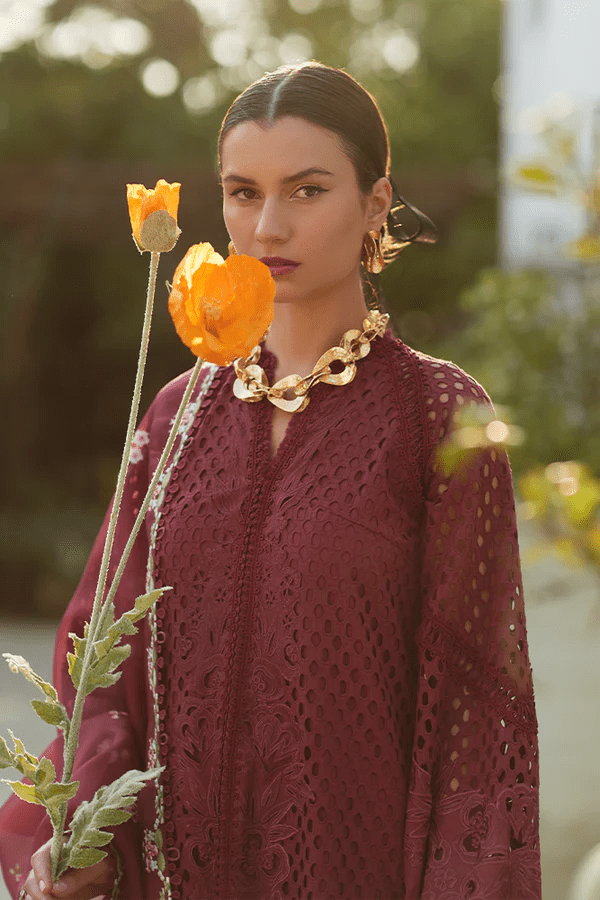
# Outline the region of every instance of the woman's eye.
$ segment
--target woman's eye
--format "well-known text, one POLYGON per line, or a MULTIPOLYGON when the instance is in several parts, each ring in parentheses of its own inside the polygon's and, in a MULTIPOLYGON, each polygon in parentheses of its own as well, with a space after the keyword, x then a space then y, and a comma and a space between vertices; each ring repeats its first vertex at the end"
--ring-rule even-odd
POLYGON ((304 185, 298 189, 297 193, 304 192, 303 199, 308 199, 313 197, 320 193, 324 193, 325 189, 317 185, 304 185))
POLYGON ((231 197, 239 197, 243 200, 249 200, 254 199, 255 194, 254 190, 250 188, 246 188, 242 187, 235 190, 231 193, 231 197), (251 196, 245 196, 247 195, 253 195, 251 196))

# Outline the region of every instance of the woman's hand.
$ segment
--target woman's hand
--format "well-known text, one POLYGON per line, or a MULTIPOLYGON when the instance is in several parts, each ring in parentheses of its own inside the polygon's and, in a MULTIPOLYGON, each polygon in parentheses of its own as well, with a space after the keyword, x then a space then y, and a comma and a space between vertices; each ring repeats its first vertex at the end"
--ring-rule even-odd
POLYGON ((95 865, 82 869, 68 869, 53 885, 51 873, 50 850, 52 841, 50 840, 31 856, 32 868, 23 886, 26 893, 26 900, 45 900, 45 898, 54 897, 64 900, 94 900, 112 892, 117 872, 116 864, 113 854, 109 851, 108 856, 95 865))

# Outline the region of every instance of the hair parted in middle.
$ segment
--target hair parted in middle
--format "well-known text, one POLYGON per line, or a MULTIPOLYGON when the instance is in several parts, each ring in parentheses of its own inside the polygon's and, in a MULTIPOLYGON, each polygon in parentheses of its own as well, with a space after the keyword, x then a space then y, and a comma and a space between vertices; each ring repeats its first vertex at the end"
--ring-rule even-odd
POLYGON ((380 245, 385 263, 389 263, 411 242, 435 243, 438 233, 431 220, 399 195, 390 176, 390 147, 387 129, 375 98, 346 71, 313 61, 294 65, 287 65, 265 75, 245 89, 232 103, 223 120, 218 141, 218 158, 220 167, 223 140, 227 133, 238 124, 251 121, 268 125, 285 116, 299 117, 337 134, 344 151, 354 165, 359 188, 363 194, 369 193, 374 183, 382 177, 387 177, 399 202, 391 211, 382 229, 380 245), (398 219, 398 212, 407 209, 413 214, 409 233, 398 219))

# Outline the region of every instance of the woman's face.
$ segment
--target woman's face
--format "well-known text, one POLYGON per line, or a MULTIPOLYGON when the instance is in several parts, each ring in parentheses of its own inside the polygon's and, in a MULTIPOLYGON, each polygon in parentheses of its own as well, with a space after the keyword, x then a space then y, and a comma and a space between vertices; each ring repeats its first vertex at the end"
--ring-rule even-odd
POLYGON ((348 283, 357 283, 364 235, 369 230, 381 227, 389 210, 391 191, 387 178, 380 179, 366 198, 359 189, 354 164, 342 150, 336 134, 298 117, 283 117, 266 128, 253 121, 237 124, 224 138, 221 151, 224 219, 237 253, 256 257, 268 264, 277 284, 276 300, 289 301, 320 297, 348 283))

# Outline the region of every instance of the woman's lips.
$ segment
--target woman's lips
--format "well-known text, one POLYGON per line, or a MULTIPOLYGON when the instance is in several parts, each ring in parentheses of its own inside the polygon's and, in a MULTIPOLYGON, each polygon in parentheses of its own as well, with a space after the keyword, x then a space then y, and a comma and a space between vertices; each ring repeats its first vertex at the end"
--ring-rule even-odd
POLYGON ((265 257, 259 260, 269 267, 272 275, 284 275, 293 272, 300 264, 300 263, 287 259, 275 257, 265 257))

